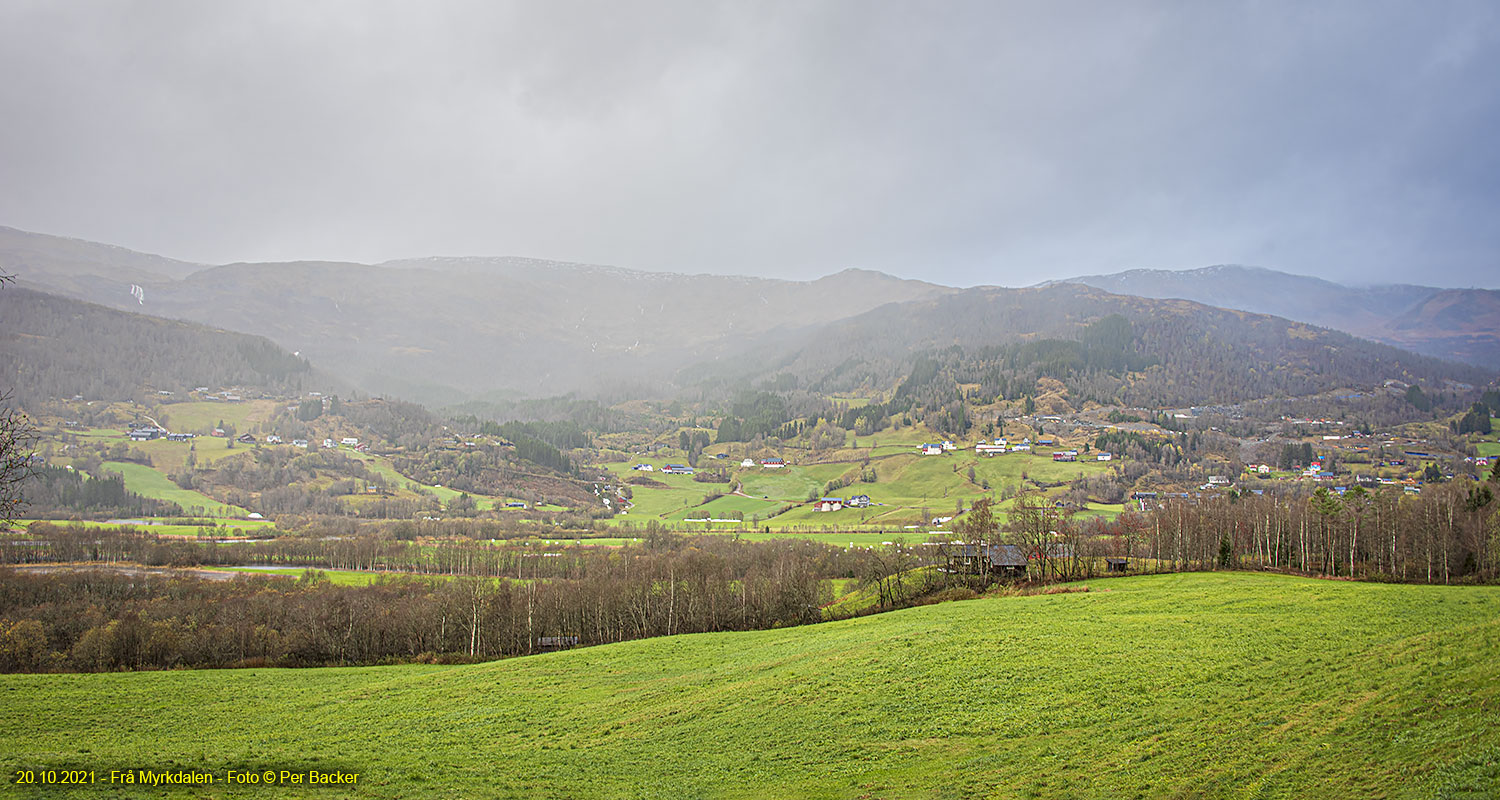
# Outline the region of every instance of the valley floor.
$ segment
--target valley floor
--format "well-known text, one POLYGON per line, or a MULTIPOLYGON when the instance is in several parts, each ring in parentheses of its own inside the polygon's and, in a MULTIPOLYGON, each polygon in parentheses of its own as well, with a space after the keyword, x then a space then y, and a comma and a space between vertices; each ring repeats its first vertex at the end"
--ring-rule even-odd
MULTIPOLYGON (((311 790, 319 797, 824 797, 828 798, 1493 797, 1500 793, 1500 588, 1365 584, 1246 573, 1148 576, 1093 581, 1088 592, 954 602, 809 627, 647 640, 468 666, 0 676, 0 765, 9 780, 21 769, 143 769, 341 770, 360 774, 354 787, 311 790)), ((247 797, 307 796, 306 786, 215 786, 170 791, 171 796, 247 797)), ((90 789, 30 790, 34 796, 158 796, 163 790, 97 785, 90 789)))

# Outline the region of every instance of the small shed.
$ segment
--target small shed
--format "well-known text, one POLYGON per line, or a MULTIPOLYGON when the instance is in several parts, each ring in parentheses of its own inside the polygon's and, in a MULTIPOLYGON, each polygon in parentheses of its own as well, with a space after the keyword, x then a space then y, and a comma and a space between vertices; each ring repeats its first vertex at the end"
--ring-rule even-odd
POLYGON ((1128 571, 1128 558, 1122 557, 1105 557, 1107 572, 1112 573, 1124 573, 1128 571))

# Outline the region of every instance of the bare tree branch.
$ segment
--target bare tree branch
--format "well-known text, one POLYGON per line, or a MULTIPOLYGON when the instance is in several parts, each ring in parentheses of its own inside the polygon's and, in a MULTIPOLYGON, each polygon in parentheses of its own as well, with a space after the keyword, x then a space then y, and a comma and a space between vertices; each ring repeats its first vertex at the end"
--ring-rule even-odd
POLYGON ((35 472, 33 448, 37 438, 35 426, 27 415, 19 409, 10 405, 11 393, 7 391, 0 395, 0 525, 8 525, 20 516, 23 507, 22 486, 35 472))

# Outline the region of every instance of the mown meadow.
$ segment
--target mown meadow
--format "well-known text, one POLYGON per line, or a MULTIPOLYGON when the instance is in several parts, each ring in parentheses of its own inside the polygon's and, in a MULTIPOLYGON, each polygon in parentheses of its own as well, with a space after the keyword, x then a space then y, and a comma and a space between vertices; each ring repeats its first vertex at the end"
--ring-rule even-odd
MULTIPOLYGON (((1263 798, 1494 797, 1500 790, 1500 589, 1385 585, 1243 573, 1152 575, 1093 581, 1087 591, 952 602, 807 627, 660 638, 474 665, 0 676, 0 764, 8 776, 23 768, 345 769, 361 773, 353 788, 316 790, 319 796, 389 797, 1263 798)), ((305 795, 307 787, 216 786, 173 795, 262 797, 305 795)), ((29 790, 10 787, 15 796, 145 796, 115 789, 29 790)))

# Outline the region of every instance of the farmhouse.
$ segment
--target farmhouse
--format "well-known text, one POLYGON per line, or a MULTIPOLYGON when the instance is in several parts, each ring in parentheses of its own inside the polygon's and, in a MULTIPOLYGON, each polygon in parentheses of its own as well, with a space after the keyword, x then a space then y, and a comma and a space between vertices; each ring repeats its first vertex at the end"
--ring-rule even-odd
POLYGON ((685 465, 669 463, 662 468, 661 472, 665 474, 676 474, 689 475, 694 474, 694 470, 690 467, 685 465))
POLYGON ((921 445, 921 453, 924 455, 941 455, 943 451, 941 445, 937 444, 929 444, 925 443, 921 445))
POLYGON ((1031 450, 1031 444, 1022 443, 1022 444, 1013 445, 1011 448, 1011 452, 1026 452, 1031 450))
POLYGON ((871 506, 871 501, 869 495, 855 495, 849 499, 847 505, 850 507, 864 508, 871 506))
POLYGON ((1101 452, 1096 455, 1096 461, 1102 462, 1111 461, 1113 457, 1112 453, 1106 452, 1101 452))
POLYGON ((844 506, 844 502, 842 498, 830 497, 823 497, 815 505, 815 510, 819 512, 828 512, 841 510, 844 506))
POLYGON ((191 433, 169 433, 166 437, 168 441, 188 441, 196 437, 191 433))
POLYGON ((166 432, 156 427, 141 427, 129 431, 129 438, 133 441, 144 441, 153 440, 166 432))
POLYGON ((992 456, 1005 453, 1006 449, 1005 445, 980 443, 975 445, 975 450, 977 455, 987 456, 992 456))
POLYGON ((751 468, 755 466, 755 462, 751 459, 747 458, 740 463, 741 468, 751 468))
POLYGON ((781 468, 786 466, 784 459, 775 457, 763 459, 760 462, 761 467, 766 468, 781 468))
POLYGON ((1052 454, 1053 462, 1076 462, 1077 458, 1077 450, 1070 450, 1068 451, 1057 451, 1052 454))
POLYGON ((957 572, 965 574, 996 574, 1008 578, 1025 578, 1028 561, 1027 555, 1022 547, 1014 545, 994 544, 982 547, 974 544, 963 544, 948 554, 947 569, 951 572, 957 572))
POLYGON ((291 442, 293 446, 303 449, 307 448, 309 444, 308 440, 304 439, 295 439, 291 442))
POLYGON ((942 450, 947 451, 956 451, 957 447, 951 440, 945 440, 941 442, 941 446, 942 450))
POLYGON ((245 444, 254 444, 257 440, 253 435, 246 433, 247 434, 242 434, 236 438, 236 441, 245 444))
POLYGON ((269 444, 278 444, 282 443, 282 439, 279 435, 271 434, 266 436, 266 442, 269 444))
POLYGON ((345 437, 341 439, 340 444, 353 447, 359 445, 359 440, 354 437, 345 437))
POLYGON ((632 470, 637 471, 648 471, 646 472, 654 471, 653 465, 642 463, 638 463, 632 467, 632 470))

